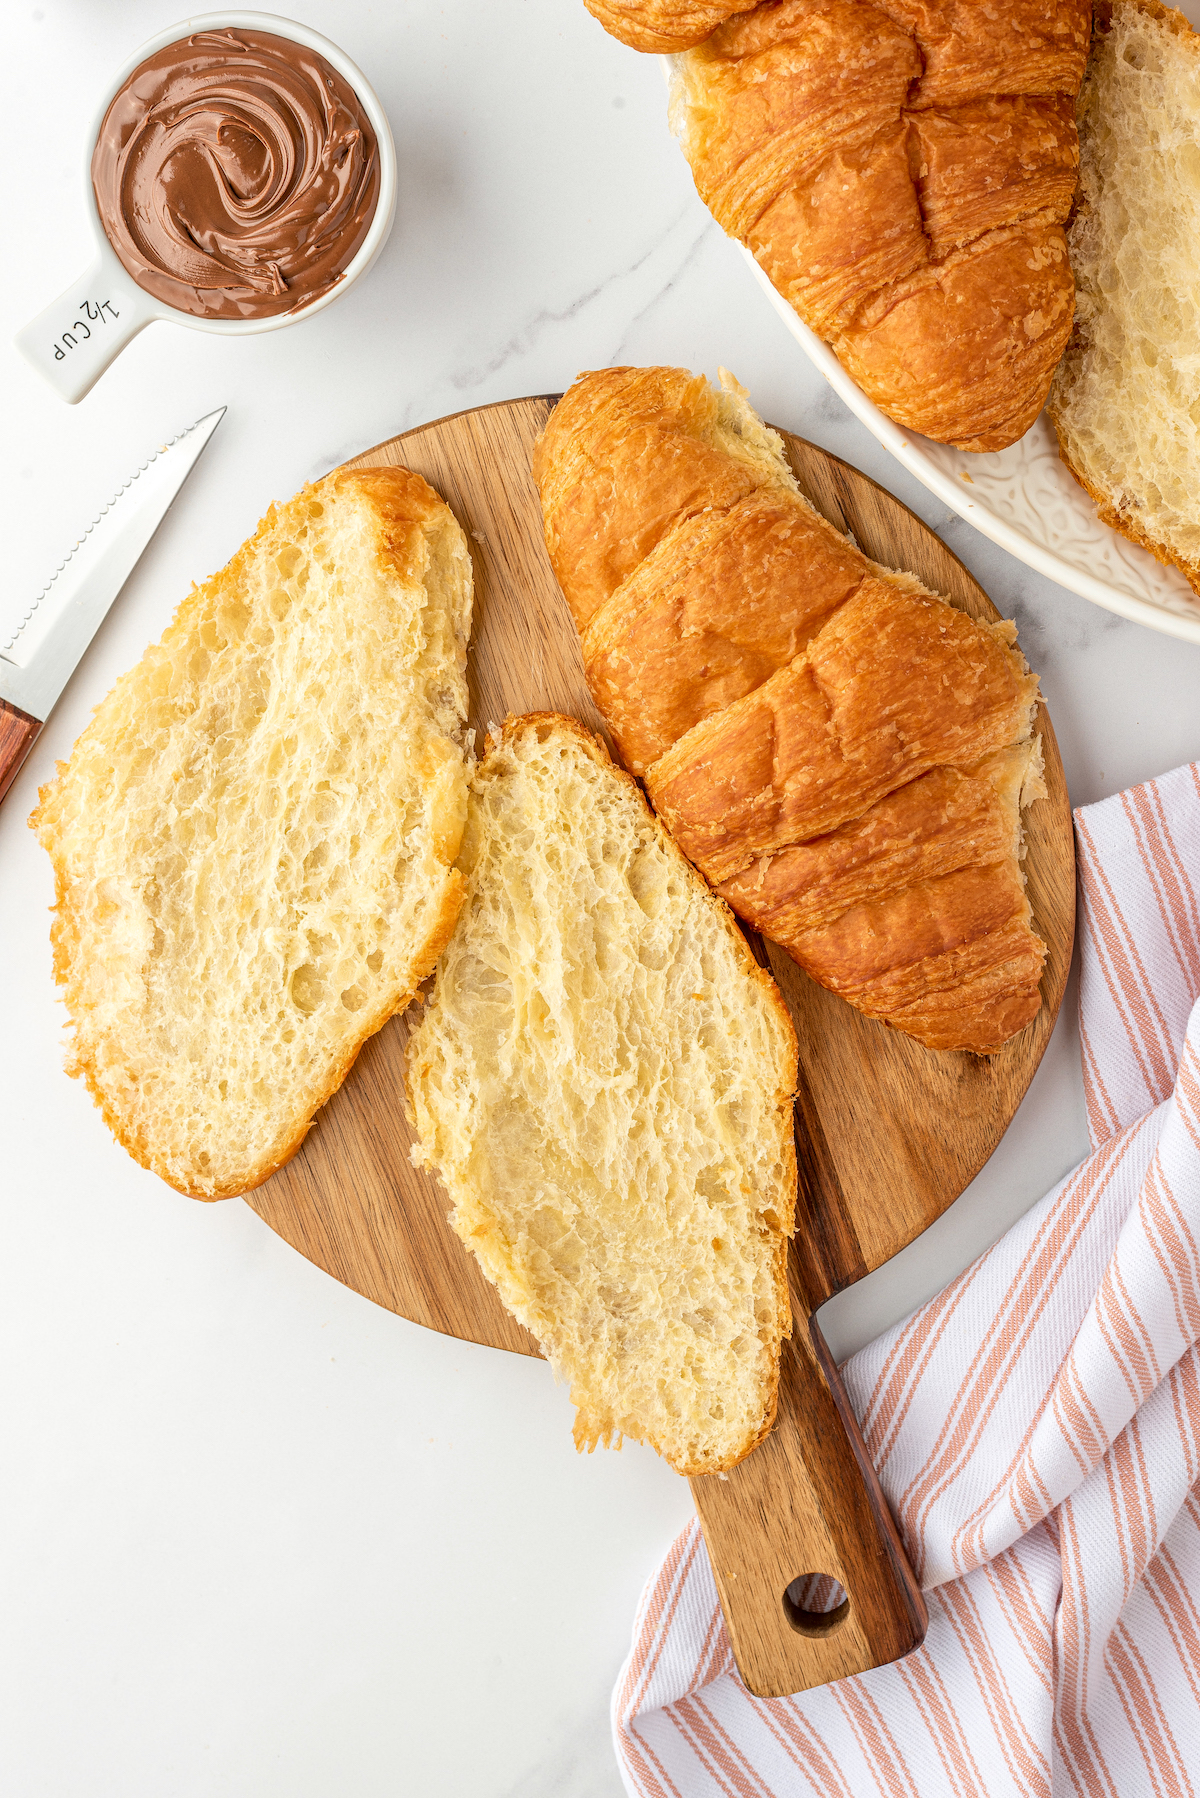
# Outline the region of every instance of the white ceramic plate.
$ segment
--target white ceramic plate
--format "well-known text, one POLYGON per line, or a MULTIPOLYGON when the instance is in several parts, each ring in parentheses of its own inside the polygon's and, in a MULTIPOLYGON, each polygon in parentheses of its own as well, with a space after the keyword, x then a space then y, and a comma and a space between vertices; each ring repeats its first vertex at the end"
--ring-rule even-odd
POLYGON ((1184 640, 1200 644, 1200 602, 1183 576, 1100 522, 1093 502, 1060 462, 1054 431, 1044 413, 1020 441, 1002 451, 978 454, 956 450, 898 426, 867 398, 823 341, 807 327, 774 287, 748 250, 741 251, 784 324, 841 399, 906 469, 957 513, 1012 555, 1066 588, 1123 617, 1184 640))

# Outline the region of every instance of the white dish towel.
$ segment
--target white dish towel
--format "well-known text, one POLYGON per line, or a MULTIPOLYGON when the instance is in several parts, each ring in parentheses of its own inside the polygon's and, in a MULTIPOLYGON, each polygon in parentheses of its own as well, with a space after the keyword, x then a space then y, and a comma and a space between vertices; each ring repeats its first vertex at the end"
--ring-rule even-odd
POLYGON ((616 1749, 628 1790, 647 1798, 1060 1798, 1200 1798, 1200 1126, 1200 763, 1076 812, 1080 883, 1082 1057, 1093 1154, 943 1293, 846 1363, 845 1380, 930 1607, 925 1645, 901 1662, 788 1699, 756 1700, 737 1679, 698 1525, 683 1532, 645 1592, 612 1704, 616 1749))

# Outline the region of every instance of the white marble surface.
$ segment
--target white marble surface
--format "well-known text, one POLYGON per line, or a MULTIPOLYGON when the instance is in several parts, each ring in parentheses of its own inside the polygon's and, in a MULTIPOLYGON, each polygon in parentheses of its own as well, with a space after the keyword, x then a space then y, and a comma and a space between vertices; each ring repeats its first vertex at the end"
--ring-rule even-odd
MULTIPOLYGON (((0 1539, 6 1593, 0 1626, 0 1790, 27 1797, 374 1798, 409 1792, 428 1798, 610 1798, 621 1789, 608 1743, 607 1701, 642 1582, 690 1511, 686 1486, 645 1450, 576 1458, 566 1400, 541 1365, 436 1337, 378 1310, 307 1265, 237 1201, 206 1208, 172 1194, 115 1148, 85 1092, 61 1073, 62 1013, 53 996, 47 939, 50 869, 24 824, 36 790, 115 677, 161 629, 187 585, 224 562, 272 498, 401 428, 494 398, 561 389, 579 369, 621 360, 733 367, 765 414, 835 450, 890 486, 944 535, 1007 612, 1044 680, 1075 800, 1083 803, 1200 754, 1200 652, 1095 610, 1006 558, 902 475, 813 374, 702 207, 665 129, 659 68, 607 39, 575 0, 312 3, 293 9, 359 60, 389 108, 401 162, 400 210, 390 244, 369 278, 321 317, 271 336, 231 344, 160 324, 145 332, 79 407, 68 410, 4 349, 4 624, 147 449, 217 404, 229 403, 224 424, 76 676, 0 815, 0 1256, 3 1406, 0 1539)), ((80 134, 109 68, 173 16, 169 4, 49 0, 7 9, 7 233, 17 267, 3 286, 4 340, 84 266, 80 134)), ((830 1339, 843 1354, 931 1293, 1071 1165, 1086 1148, 1071 994, 1041 1073, 1005 1141, 972 1190, 910 1251, 826 1311, 830 1339)))

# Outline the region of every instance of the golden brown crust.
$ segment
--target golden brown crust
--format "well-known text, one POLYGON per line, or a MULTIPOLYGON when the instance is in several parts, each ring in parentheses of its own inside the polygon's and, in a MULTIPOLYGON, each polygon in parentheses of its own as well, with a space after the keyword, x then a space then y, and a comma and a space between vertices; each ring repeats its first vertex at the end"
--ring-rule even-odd
POLYGON ((1013 1032, 1036 1016, 1045 947, 1030 931, 1030 907, 1015 857, 971 865, 910 885, 872 902, 851 908, 829 925, 799 934, 787 949, 809 974, 867 1014, 899 1026, 931 1047, 950 1046, 980 1054, 992 1053, 1013 1032), (948 1013, 955 1026, 951 1041, 945 1028, 948 1013))
POLYGON ((700 193, 724 228, 747 245, 775 285, 884 412, 910 428, 973 451, 1005 447, 1037 417, 1069 332, 1074 301, 1063 228, 1073 202, 1079 161, 1074 112, 1090 35, 1090 0, 1045 7, 1036 0, 1013 0, 1001 9, 931 0, 779 0, 729 20, 681 59, 672 111, 700 193))
POLYGON ((732 505, 763 483, 764 475, 750 459, 736 460, 718 445, 719 403, 707 380, 676 369, 619 367, 582 374, 555 408, 533 453, 533 472, 542 498, 545 538, 552 565, 580 630, 680 517, 695 511, 732 505))
POLYGON ((834 336, 833 346, 844 366, 873 401, 900 424, 974 453, 1001 449, 1018 440, 1037 419, 1069 336, 1074 310, 1074 287, 1061 225, 1033 219, 1026 225, 999 231, 949 255, 945 261, 896 286, 886 298, 887 310, 876 321, 874 301, 861 311, 861 323, 834 336))
POLYGON ((1030 758, 1030 746, 1026 745, 987 758, 970 768, 935 767, 877 801, 859 815, 826 834, 761 855, 718 889, 736 912, 771 939, 789 947, 810 932, 831 924, 850 910, 876 903, 892 893, 968 867, 1016 859, 1021 845, 1017 801, 1030 758))
MULTIPOLYGON (((651 548, 592 613, 581 635, 589 685, 624 754, 682 849, 742 917, 786 948, 809 973, 859 1007, 930 1045, 990 1053, 1037 1013, 1044 947, 1034 930, 1019 868, 1021 790, 1036 790, 1040 760, 1030 733, 1038 691, 1007 625, 981 625, 908 577, 877 568, 778 480, 727 503, 691 507, 658 531, 651 548)), ((598 377, 588 375, 551 416, 536 466, 543 493, 577 501, 602 554, 607 537, 633 544, 656 459, 651 449, 639 483, 629 492, 607 472, 619 463, 620 411, 598 403, 598 377)), ((688 386, 686 371, 653 370, 638 390, 673 403, 688 386)), ((612 371, 603 384, 606 397, 632 384, 635 371, 612 371)), ((640 442, 652 445, 649 413, 642 409, 640 442)), ((649 511, 661 527, 661 495, 651 492, 649 511)))
MULTIPOLYGON (((78 778, 91 782, 108 754, 107 744, 136 722, 147 668, 169 669, 176 650, 198 641, 205 622, 223 602, 237 602, 247 584, 255 549, 293 513, 334 495, 352 493, 369 502, 373 516, 375 556, 404 580, 412 580, 419 565, 425 526, 448 515, 446 505, 419 475, 400 468, 337 472, 305 488, 285 505, 272 504, 255 533, 214 578, 190 590, 158 643, 116 685, 78 741, 69 762, 58 762, 56 779, 39 790, 39 804, 28 820, 52 859, 57 893, 51 930, 54 977, 64 994, 76 1030, 66 1071, 83 1079, 114 1137, 136 1161, 186 1196, 211 1201, 244 1193, 265 1182, 298 1151, 318 1110, 342 1084, 364 1043, 411 1000, 453 931, 464 891, 462 878, 452 865, 457 844, 444 866, 442 895, 421 941, 413 945, 403 984, 381 992, 355 1016, 356 1028, 300 1115, 284 1122, 271 1148, 251 1170, 232 1179, 206 1175, 181 1179, 177 1161, 162 1152, 152 1129, 134 1119, 102 1076, 102 1050, 112 1062, 112 1046, 107 1026, 94 1027, 82 1002, 79 975, 83 944, 78 908, 89 882, 89 869, 74 866, 65 849, 62 805, 77 768, 87 767, 78 778)), ((110 803, 122 804, 126 794, 117 791, 110 803)))
POLYGON ((587 678, 629 767, 639 776, 693 725, 753 690, 792 659, 870 572, 870 562, 795 493, 770 488, 756 491, 733 505, 690 514, 680 519, 591 619, 581 641, 587 678))
POLYGON ((793 663, 780 670, 749 696, 687 732, 646 774, 647 791, 684 851, 715 884, 728 881, 761 856, 836 830, 932 768, 972 766, 984 755, 1027 737, 1037 686, 1005 640, 935 597, 908 593, 873 577, 865 581, 793 663))
POLYGON ((701 43, 715 27, 734 14, 752 9, 760 0, 676 0, 585 0, 588 9, 610 34, 632 48, 649 53, 675 53, 701 43))

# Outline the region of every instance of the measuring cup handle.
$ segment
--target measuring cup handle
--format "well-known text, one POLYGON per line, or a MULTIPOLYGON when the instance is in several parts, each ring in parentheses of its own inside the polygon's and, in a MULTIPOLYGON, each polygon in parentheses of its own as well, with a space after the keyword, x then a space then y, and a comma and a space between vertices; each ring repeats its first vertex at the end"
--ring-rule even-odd
POLYGON ((16 348, 68 403, 78 403, 129 341, 159 314, 153 302, 136 286, 112 252, 100 253, 89 269, 15 337, 16 348))

